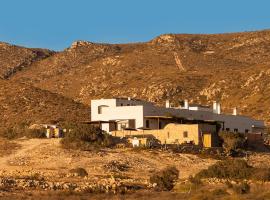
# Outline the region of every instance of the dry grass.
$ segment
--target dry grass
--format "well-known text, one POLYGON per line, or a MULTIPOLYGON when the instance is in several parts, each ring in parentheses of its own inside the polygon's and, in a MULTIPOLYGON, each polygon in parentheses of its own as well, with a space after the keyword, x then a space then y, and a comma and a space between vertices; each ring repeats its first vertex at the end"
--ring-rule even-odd
POLYGON ((17 143, 1 138, 0 139, 0 157, 7 156, 11 154, 15 151, 20 148, 20 144, 19 146, 17 143))

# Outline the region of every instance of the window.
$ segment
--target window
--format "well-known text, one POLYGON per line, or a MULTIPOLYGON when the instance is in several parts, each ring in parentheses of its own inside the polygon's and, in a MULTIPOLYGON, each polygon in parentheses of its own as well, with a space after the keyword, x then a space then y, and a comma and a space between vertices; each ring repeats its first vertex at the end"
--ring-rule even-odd
POLYGON ((170 138, 170 134, 171 133, 167 132, 167 138, 170 138))
POLYGON ((238 129, 236 128, 235 127, 234 132, 238 132, 238 129))
POLYGON ((146 120, 146 128, 149 128, 150 126, 149 120, 146 120))
POLYGON ((102 106, 98 106, 98 114, 102 114, 102 106))
POLYGON ((130 106, 130 104, 127 104, 127 106, 130 106))
POLYGON ((226 131, 230 131, 230 128, 226 128, 226 131))
POLYGON ((121 103, 120 106, 123 106, 123 103, 121 103))
POLYGON ((162 122, 158 122, 160 123, 158 125, 160 130, 162 127, 162 122))
POLYGON ((188 137, 188 132, 186 131, 183 132, 183 137, 186 138, 188 137))
POLYGON ((245 133, 248 133, 249 131, 249 129, 245 129, 245 133))

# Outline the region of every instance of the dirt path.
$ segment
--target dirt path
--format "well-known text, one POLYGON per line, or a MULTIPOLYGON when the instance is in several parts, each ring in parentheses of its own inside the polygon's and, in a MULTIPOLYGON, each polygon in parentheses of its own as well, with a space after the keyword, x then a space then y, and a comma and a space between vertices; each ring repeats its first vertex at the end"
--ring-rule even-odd
POLYGON ((34 140, 36 141, 25 139, 20 139, 15 142, 19 145, 20 145, 20 148, 14 152, 12 154, 0 157, 0 168, 4 168, 9 166, 8 162, 17 158, 18 157, 24 157, 28 156, 29 152, 44 143, 44 141, 42 140, 34 140))

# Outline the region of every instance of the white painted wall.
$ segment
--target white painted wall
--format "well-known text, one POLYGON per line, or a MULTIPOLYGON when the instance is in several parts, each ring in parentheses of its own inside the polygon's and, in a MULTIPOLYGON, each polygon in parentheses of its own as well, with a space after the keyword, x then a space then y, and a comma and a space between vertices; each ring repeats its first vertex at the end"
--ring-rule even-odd
MULTIPOLYGON (((258 126, 264 126, 264 122, 250 118, 245 116, 237 115, 233 115, 217 114, 213 112, 200 110, 194 110, 175 108, 158 107, 148 102, 136 100, 118 99, 102 99, 100 100, 91 100, 91 120, 93 121, 104 120, 102 121, 116 120, 120 120, 135 119, 135 124, 136 128, 142 127, 146 127, 146 119, 143 118, 146 116, 161 116, 172 115, 177 117, 181 117, 193 120, 202 120, 223 121, 225 126, 224 129, 228 128, 232 131, 237 128, 239 132, 244 133, 247 128, 251 133, 253 125, 258 126), (98 114, 98 107, 99 105, 109 106, 102 109, 102 114, 98 114)), ((150 120, 150 128, 155 128, 157 125, 154 120, 150 120)), ((109 132, 109 124, 103 124, 102 129, 109 132)))

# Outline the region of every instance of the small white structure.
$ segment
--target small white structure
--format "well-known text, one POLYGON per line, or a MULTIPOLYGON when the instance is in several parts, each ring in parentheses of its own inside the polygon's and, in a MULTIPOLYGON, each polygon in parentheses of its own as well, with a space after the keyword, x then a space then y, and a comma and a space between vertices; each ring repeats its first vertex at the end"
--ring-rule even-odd
POLYGON ((134 137, 132 140, 132 147, 139 147, 140 143, 137 137, 134 137))
POLYGON ((107 122, 101 124, 103 130, 109 132, 116 130, 131 129, 162 129, 166 125, 176 118, 184 123, 188 121, 191 122, 196 122, 200 121, 212 123, 219 123, 223 130, 245 133, 263 131, 265 127, 264 121, 256 120, 246 116, 238 115, 235 109, 233 115, 221 113, 221 105, 217 102, 213 102, 213 107, 189 104, 186 99, 183 107, 171 107, 170 101, 166 101, 165 107, 159 107, 149 102, 128 98, 115 98, 113 99, 107 99, 91 100, 91 120, 98 122, 107 122))

